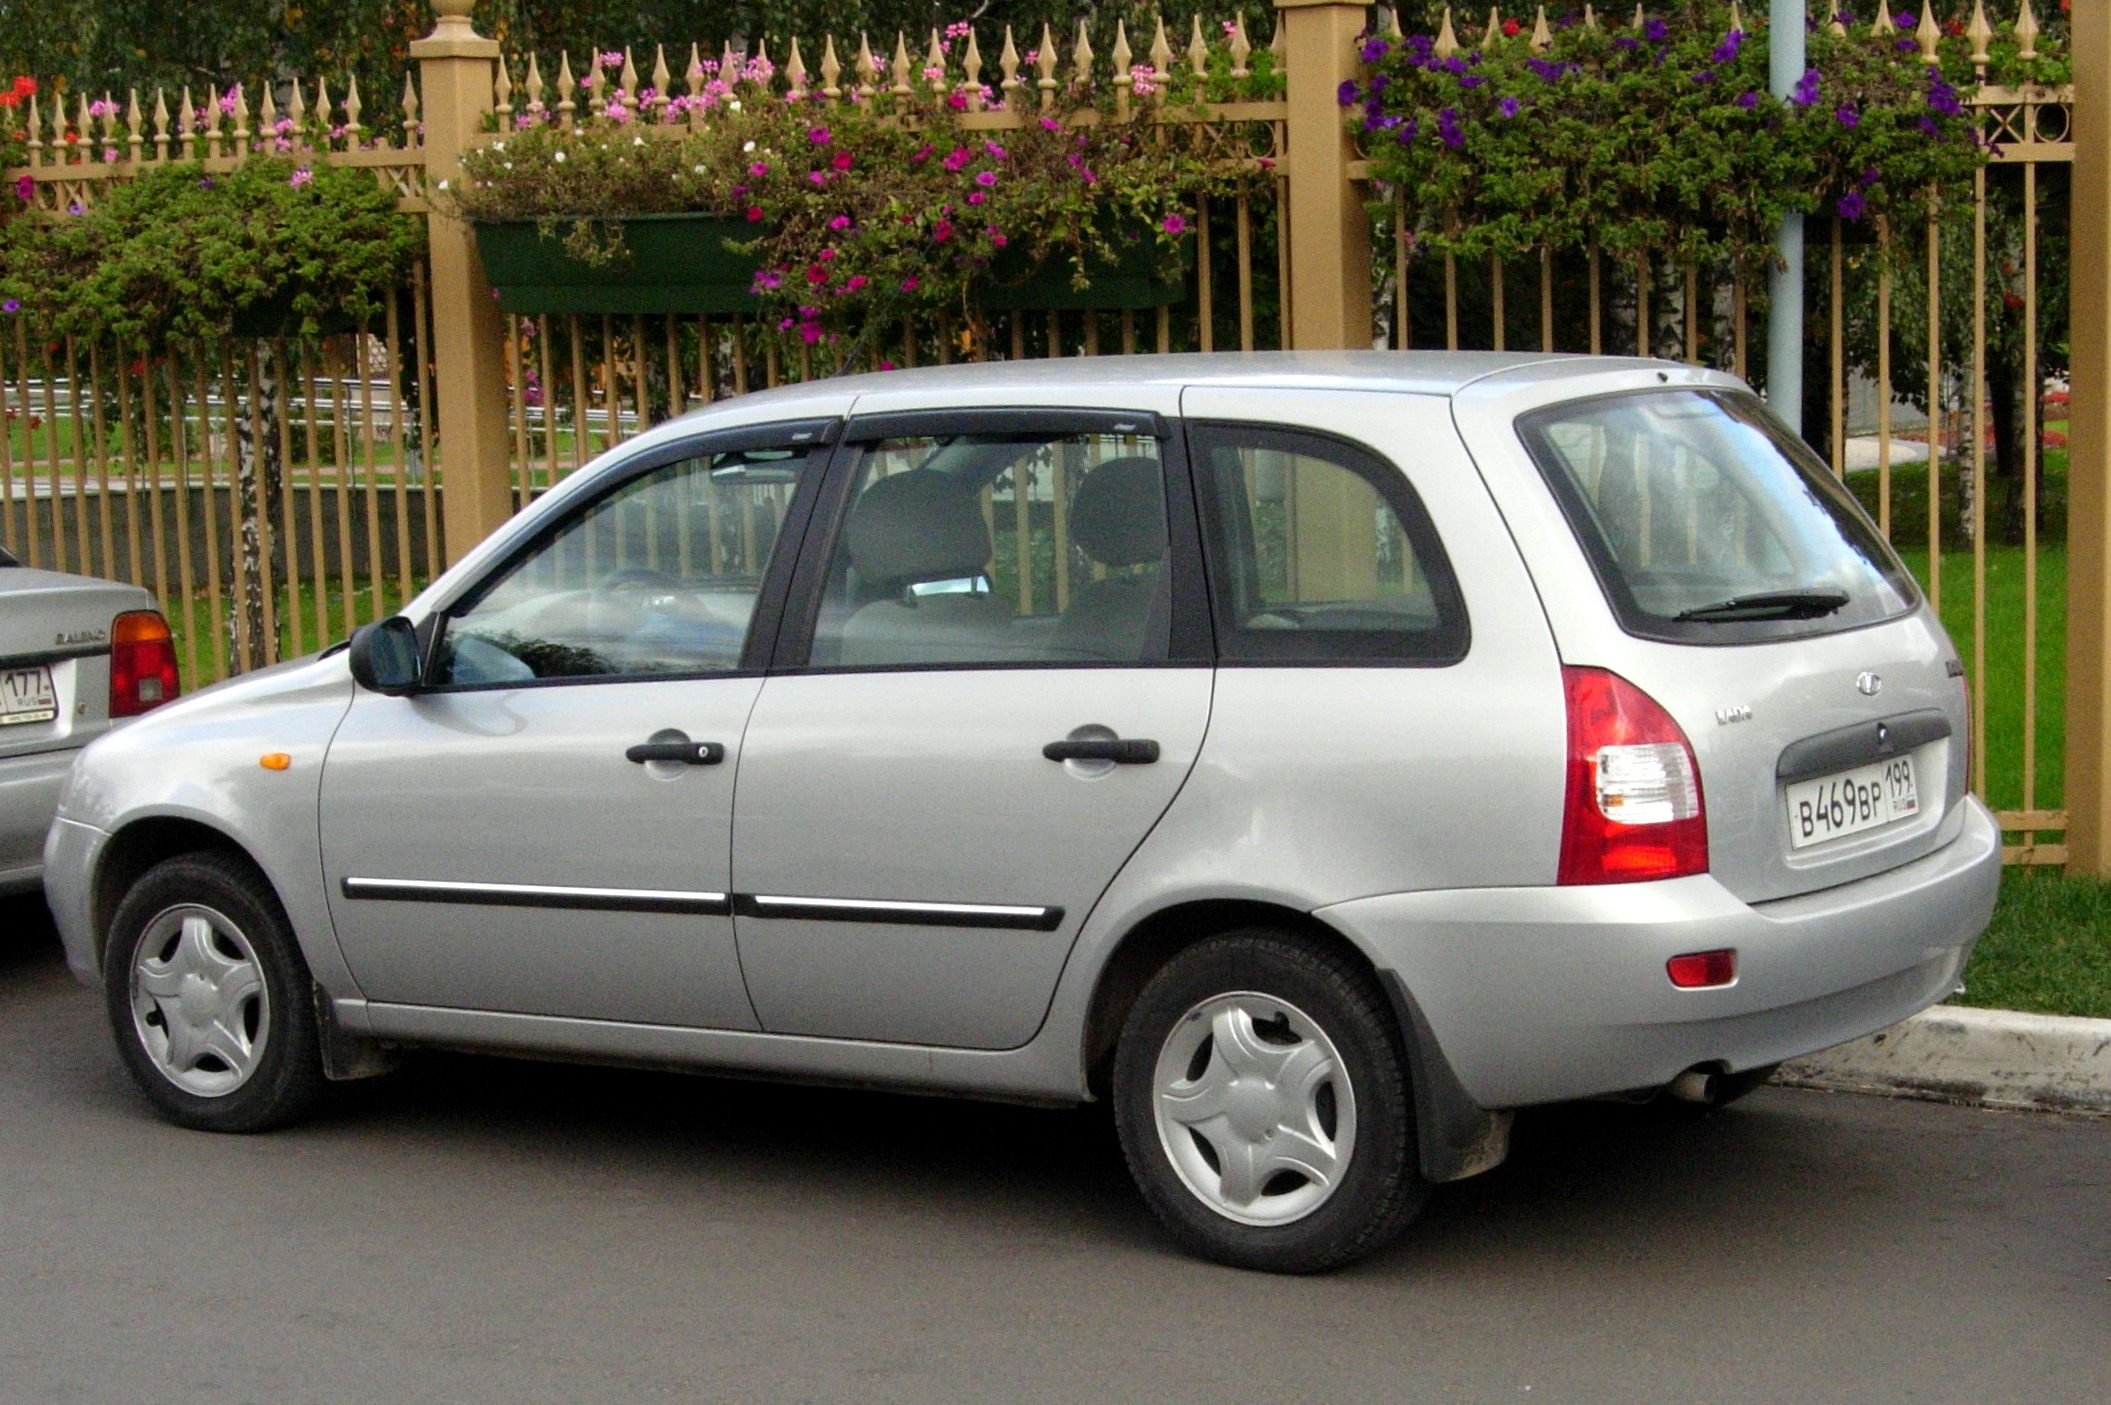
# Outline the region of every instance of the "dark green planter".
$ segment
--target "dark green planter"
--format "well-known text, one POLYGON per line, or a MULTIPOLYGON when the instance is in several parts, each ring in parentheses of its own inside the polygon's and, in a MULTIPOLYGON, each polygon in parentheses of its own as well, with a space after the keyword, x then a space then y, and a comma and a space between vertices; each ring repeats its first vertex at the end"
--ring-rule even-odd
POLYGON ((1175 305, 1185 300, 1193 262, 1193 237, 1181 237, 1177 263, 1169 270, 1162 263, 1156 230, 1143 228, 1118 237, 1116 258, 1092 257, 1086 264, 1087 288, 1072 287, 1074 264, 1062 251, 1038 258, 1015 245, 1004 249, 992 263, 981 289, 981 304, 990 311, 1143 310, 1175 305))
POLYGON ((502 311, 519 314, 737 313, 754 311, 757 305, 750 292, 759 260, 727 249, 727 240, 750 241, 764 231, 745 220, 706 214, 632 216, 621 220, 628 257, 598 267, 575 259, 565 250, 562 236, 542 237, 534 221, 479 223, 475 230, 487 277, 498 292, 502 311))
MULTIPOLYGON (((300 320, 293 310, 293 296, 287 293, 260 302, 237 308, 232 315, 230 329, 232 335, 239 338, 270 338, 298 336, 300 320)), ((342 309, 327 309, 316 317, 317 335, 325 337, 358 331, 357 321, 342 309)), ((379 333, 386 330, 386 314, 383 310, 373 317, 369 330, 379 333)), ((410 316, 407 298, 401 311, 405 317, 410 316)))

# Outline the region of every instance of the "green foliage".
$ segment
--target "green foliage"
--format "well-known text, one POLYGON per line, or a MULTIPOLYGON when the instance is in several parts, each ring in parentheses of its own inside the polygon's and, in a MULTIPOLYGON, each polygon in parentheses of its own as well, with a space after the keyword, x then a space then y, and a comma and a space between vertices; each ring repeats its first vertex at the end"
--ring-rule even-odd
MULTIPOLYGON (((1862 28, 1842 38, 1819 28, 1808 37, 1809 71, 1788 100, 1768 95, 1765 36, 1730 33, 1728 5, 1694 0, 1669 19, 1647 19, 1642 30, 1586 27, 1566 15, 1546 53, 1534 53, 1524 33, 1440 59, 1429 35, 1371 42, 1366 51, 1375 73, 1367 85, 1345 84, 1341 97, 1368 149, 1375 176, 1388 187, 1410 191, 1416 239, 1428 251, 1474 257, 1517 255, 1537 247, 1574 248, 1592 240, 1609 253, 1648 252, 1681 261, 1730 260, 1749 269, 1765 261, 1782 214, 1821 211, 1857 221, 1917 213, 1930 187, 1954 187, 1986 160, 1954 84, 1969 77, 1968 40, 1945 39, 1940 70, 1930 71, 1906 31, 1878 39, 1862 28)), ((2054 71, 2057 58, 2034 64, 2031 76, 2054 71)))
POLYGON ((232 172, 208 175, 198 163, 155 169, 133 181, 111 184, 93 208, 53 220, 16 219, 0 227, 0 288, 54 334, 105 337, 157 347, 172 339, 226 335, 239 310, 265 308, 288 313, 296 329, 313 333, 324 315, 340 311, 356 319, 376 316, 424 249, 424 221, 396 212, 394 199, 368 171, 258 156, 232 172))

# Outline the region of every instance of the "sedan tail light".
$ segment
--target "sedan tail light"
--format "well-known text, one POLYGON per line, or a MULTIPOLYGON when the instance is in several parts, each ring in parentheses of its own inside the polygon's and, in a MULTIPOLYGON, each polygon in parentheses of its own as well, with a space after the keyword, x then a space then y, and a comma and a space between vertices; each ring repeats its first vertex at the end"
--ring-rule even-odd
POLYGON ((159 610, 127 611, 115 617, 111 631, 109 715, 112 719, 139 715, 179 696, 177 661, 170 628, 159 610))
POLYGON ((1660 705, 1624 678, 1603 669, 1571 667, 1562 670, 1567 703, 1568 775, 1558 882, 1565 885, 1619 883, 1685 876, 1708 871, 1708 840, 1698 765, 1684 731, 1660 705))

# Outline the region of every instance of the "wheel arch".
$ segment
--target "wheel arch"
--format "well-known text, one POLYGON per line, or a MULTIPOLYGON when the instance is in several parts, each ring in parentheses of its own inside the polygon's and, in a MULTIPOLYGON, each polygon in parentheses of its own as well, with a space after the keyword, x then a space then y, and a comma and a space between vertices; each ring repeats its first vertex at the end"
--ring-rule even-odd
POLYGON ((283 899, 268 873, 244 845, 225 831, 196 818, 180 815, 153 815, 135 819, 114 832, 98 857, 90 889, 90 916, 95 966, 100 971, 106 950, 110 925, 126 894, 143 874, 160 862, 182 854, 209 850, 232 854, 259 872, 284 909, 283 899))
POLYGON ((1396 972, 1382 967, 1349 935, 1310 912, 1270 901, 1211 899, 1179 903, 1147 915, 1124 933, 1100 966, 1088 1008, 1081 1052, 1086 1088, 1097 1098, 1107 1097, 1116 1042, 1133 1004, 1153 975, 1181 951, 1212 936, 1247 927, 1271 927, 1307 935, 1351 961, 1382 989, 1396 1016, 1407 1056, 1416 1116, 1418 1150, 1423 1176, 1434 1182, 1461 1179, 1498 1166, 1507 1154, 1510 1113, 1480 1108, 1465 1091, 1410 990, 1396 972))

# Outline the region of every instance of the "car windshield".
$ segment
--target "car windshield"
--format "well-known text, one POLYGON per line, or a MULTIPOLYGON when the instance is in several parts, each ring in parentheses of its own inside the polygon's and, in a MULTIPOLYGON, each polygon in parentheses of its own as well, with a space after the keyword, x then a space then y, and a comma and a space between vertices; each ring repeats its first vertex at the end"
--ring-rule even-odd
POLYGON ((1841 483, 1750 394, 1684 389, 1607 397, 1552 407, 1520 419, 1520 431, 1588 554, 1623 628, 1637 636, 1689 643, 1742 643, 1836 631, 1890 619, 1912 608, 1918 598, 1911 577, 1841 483))

